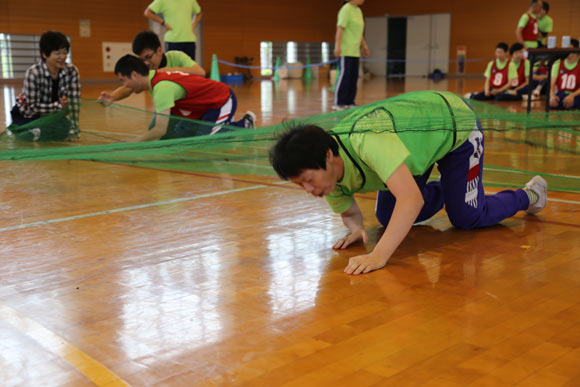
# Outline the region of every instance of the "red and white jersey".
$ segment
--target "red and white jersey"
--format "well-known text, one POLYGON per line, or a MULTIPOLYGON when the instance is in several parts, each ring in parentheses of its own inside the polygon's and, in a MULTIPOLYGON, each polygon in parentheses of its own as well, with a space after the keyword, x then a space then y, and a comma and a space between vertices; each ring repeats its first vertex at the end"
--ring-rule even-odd
POLYGON ((580 88, 580 60, 573 69, 569 70, 565 67, 565 60, 561 60, 559 68, 558 73, 556 84, 558 91, 562 91, 573 92, 580 88))
POLYGON ((535 73, 539 75, 544 75, 548 73, 549 69, 545 60, 543 60, 538 63, 536 68, 535 73))
MULTIPOLYGON (((518 67, 516 67, 518 76, 517 80, 513 80, 512 87, 515 88, 525 83, 526 79, 525 68, 525 63, 526 59, 522 59, 520 62, 518 67)), ((515 64, 516 63, 510 60, 510 62, 512 62, 515 64)), ((509 63, 508 62, 508 66, 505 67, 509 67, 509 63)))
POLYGON ((526 26, 524 28, 522 32, 522 38, 523 36, 524 41, 538 41, 539 31, 537 20, 538 19, 534 18, 529 12, 527 13, 528 17, 528 22, 526 26))
POLYGON ((508 77, 509 61, 507 61, 503 69, 499 69, 497 66, 497 60, 494 60, 492 65, 491 72, 490 82, 492 88, 497 89, 504 87, 508 82, 508 77))
POLYGON ((171 109, 171 114, 190 119, 200 119, 204 113, 211 109, 217 109, 221 107, 226 103, 230 96, 231 90, 227 85, 198 75, 189 74, 177 71, 171 72, 160 72, 156 71, 155 75, 151 80, 151 87, 154 88, 161 81, 170 81, 178 84, 184 88, 186 92, 185 97, 175 101, 175 105, 171 109))

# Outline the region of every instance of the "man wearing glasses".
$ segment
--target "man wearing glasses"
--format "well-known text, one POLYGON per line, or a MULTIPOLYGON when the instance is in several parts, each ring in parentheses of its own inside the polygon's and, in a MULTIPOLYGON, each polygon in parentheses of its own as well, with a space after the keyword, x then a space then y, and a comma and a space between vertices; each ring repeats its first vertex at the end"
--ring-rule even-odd
MULTIPOLYGON (((132 49, 135 54, 144 61, 150 70, 157 70, 160 72, 165 72, 178 71, 184 73, 205 76, 205 70, 186 54, 180 51, 172 51, 164 52, 158 37, 153 31, 142 31, 134 39, 132 45, 132 49)), ((122 86, 110 93, 105 91, 100 94, 99 101, 105 103, 118 101, 127 98, 133 93, 132 89, 122 86)))

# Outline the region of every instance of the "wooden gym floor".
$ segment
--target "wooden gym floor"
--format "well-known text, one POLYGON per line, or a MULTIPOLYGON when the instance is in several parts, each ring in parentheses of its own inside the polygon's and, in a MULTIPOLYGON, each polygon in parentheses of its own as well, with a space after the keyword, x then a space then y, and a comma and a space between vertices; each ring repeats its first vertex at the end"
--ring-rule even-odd
MULTIPOLYGON (((474 231, 454 230, 443 211, 422 226, 415 226, 384 269, 362 276, 349 276, 342 273, 349 257, 371 249, 381 230, 373 216, 374 195, 362 195, 358 200, 373 238, 366 248, 361 245, 336 253, 330 246, 346 232, 339 217, 332 215, 325 203, 273 178, 174 172, 88 162, 3 162, 0 184, 0 385, 55 386, 123 385, 146 386, 238 385, 259 386, 294 385, 410 386, 519 385, 580 385, 580 195, 550 192, 548 207, 535 217, 520 213, 495 227, 474 231)), ((299 80, 274 86, 269 82, 253 82, 236 88, 241 111, 255 110, 260 126, 330 110, 333 98, 322 82, 307 88, 299 80)), ((356 102, 362 104, 413 90, 433 88, 460 92, 480 90, 483 80, 431 82, 419 79, 388 81, 376 79, 362 83, 356 102)), ((554 170, 579 175, 579 155, 560 156, 515 148, 513 154, 496 154, 487 142, 486 163, 505 156, 522 163, 531 162, 554 166, 554 170)), ((5 84, 1 99, 0 126, 21 85, 5 84)), ((116 84, 83 86, 83 97, 96 98, 101 90, 114 88, 116 84)), ((146 94, 127 99, 126 104, 151 109, 151 101, 146 94)))

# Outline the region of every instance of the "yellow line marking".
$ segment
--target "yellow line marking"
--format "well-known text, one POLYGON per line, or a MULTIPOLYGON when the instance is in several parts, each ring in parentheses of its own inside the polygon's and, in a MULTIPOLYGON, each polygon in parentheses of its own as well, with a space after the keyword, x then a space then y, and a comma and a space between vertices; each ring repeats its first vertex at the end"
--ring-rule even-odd
POLYGON ((6 321, 16 329, 25 334, 47 350, 58 356, 66 361, 94 383, 99 386, 131 386, 103 365, 73 345, 62 337, 49 330, 33 320, 21 314, 15 310, 5 305, 0 304, 0 319, 6 321))

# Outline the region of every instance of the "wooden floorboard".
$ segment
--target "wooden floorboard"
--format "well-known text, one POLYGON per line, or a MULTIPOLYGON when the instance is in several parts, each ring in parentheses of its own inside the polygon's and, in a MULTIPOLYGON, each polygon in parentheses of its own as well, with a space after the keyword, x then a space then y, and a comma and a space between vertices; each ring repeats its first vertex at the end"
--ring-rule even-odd
MULTIPOLYGON (((415 226, 384 269, 362 276, 348 276, 342 272, 349 258, 372 248, 382 231, 374 217, 374 195, 364 194, 358 199, 372 240, 337 253, 330 248, 345 232, 341 219, 331 213, 323 200, 313 199, 290 184, 282 184, 273 177, 180 172, 83 161, 3 162, 0 183, 0 385, 143 385, 352 386, 579 385, 580 373, 580 195, 553 191, 546 209, 534 217, 521 213, 491 228, 465 232, 452 227, 444 211, 422 225, 415 226)), ((284 81, 277 85, 257 81, 236 87, 240 112, 251 109, 257 113, 259 125, 276 124, 287 118, 302 117, 330 111, 333 97, 325 81, 306 86, 300 81, 284 81)), ((482 80, 445 80, 437 84, 425 79, 387 81, 378 78, 361 83, 357 101, 360 105, 412 90, 435 89, 464 93, 482 88, 482 80)), ((511 163, 525 169, 542 166, 557 173, 579 174, 579 155, 531 151, 522 146, 499 150, 490 145, 485 162, 492 164, 511 163)), ((84 97, 92 98, 117 84, 91 84, 83 86, 84 97)), ((151 110, 151 98, 142 93, 125 101, 130 106, 151 110)), ((0 97, 2 124, 12 102, 0 97)), ((140 121, 126 124, 129 135, 142 130, 140 121)), ((20 86, 6 83, 3 95, 17 94, 20 86)), ((510 104, 510 109, 522 111, 521 104, 510 104)))

